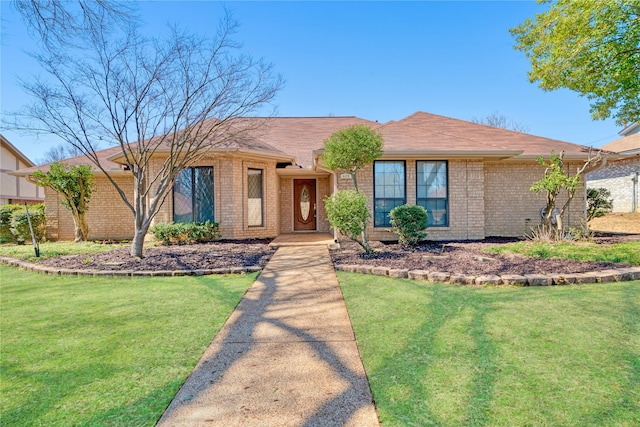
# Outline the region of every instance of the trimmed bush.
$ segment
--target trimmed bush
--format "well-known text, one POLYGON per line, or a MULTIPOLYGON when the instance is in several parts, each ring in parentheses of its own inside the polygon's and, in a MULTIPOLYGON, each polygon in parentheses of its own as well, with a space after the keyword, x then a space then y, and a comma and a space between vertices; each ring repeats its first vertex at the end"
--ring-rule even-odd
POLYGON ((613 207, 613 200, 610 191, 605 188, 589 188, 587 191, 587 222, 596 217, 600 217, 612 211, 613 207))
POLYGON ((363 194, 353 190, 342 190, 324 199, 327 216, 332 227, 337 229, 346 237, 359 244, 368 253, 373 252, 367 241, 361 238, 369 221, 370 215, 367 205, 367 198, 363 194))
MULTIPOLYGON (((16 210, 12 213, 10 230, 15 241, 20 244, 31 241, 31 234, 27 214, 25 209, 22 206, 21 209, 16 210)), ((42 242, 44 239, 46 231, 46 219, 44 211, 44 204, 38 204, 29 206, 29 214, 35 238, 37 242, 42 242)))
POLYGON ((399 241, 403 244, 411 246, 416 244, 425 239, 427 235, 425 231, 427 227, 428 221, 427 211, 421 206, 404 204, 404 205, 395 207, 389 214, 394 232, 398 235, 399 241))
POLYGON ((21 209, 24 209, 24 206, 16 204, 8 204, 0 206, 0 243, 4 243, 11 242, 15 241, 13 234, 11 232, 11 219, 14 212, 21 209))
POLYGON ((208 221, 204 223, 159 223, 150 228, 150 231, 155 238, 161 241, 166 245, 175 244, 180 244, 199 243, 215 241, 220 239, 219 223, 208 221))

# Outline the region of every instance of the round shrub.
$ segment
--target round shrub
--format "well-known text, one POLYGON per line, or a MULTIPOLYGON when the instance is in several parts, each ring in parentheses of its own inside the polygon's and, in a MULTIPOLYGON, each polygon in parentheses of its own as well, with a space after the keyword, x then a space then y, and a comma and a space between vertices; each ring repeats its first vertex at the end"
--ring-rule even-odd
POLYGON ((427 227, 428 221, 427 211, 421 206, 405 204, 394 208, 389 214, 393 230, 398 236, 399 241, 403 244, 408 245, 414 245, 425 239, 427 235, 425 231, 427 227))
MULTIPOLYGON (((21 244, 28 241, 31 242, 31 233, 27 213, 24 207, 12 213, 10 230, 14 240, 21 244)), ((43 204, 29 206, 29 216, 32 225, 35 238, 37 242, 42 242, 44 239, 46 231, 46 219, 43 204)))
POLYGON ((343 190, 325 198, 325 207, 328 219, 332 227, 337 229, 345 236, 361 245, 367 253, 371 252, 368 242, 360 239, 367 226, 370 216, 367 206, 367 198, 363 194, 353 190, 343 190))
POLYGON ((14 212, 24 208, 24 206, 16 204, 9 204, 0 206, 0 243, 4 243, 11 242, 15 240, 13 235, 11 232, 11 219, 14 212))

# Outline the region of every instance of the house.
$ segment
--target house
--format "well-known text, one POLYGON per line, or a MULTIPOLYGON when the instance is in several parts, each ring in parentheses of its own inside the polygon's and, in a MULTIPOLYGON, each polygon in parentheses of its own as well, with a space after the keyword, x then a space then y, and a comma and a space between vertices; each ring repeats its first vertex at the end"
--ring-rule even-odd
POLYGON ((587 188, 604 188, 610 191, 613 202, 613 212, 640 212, 640 122, 636 122, 626 127, 619 133, 623 137, 601 147, 601 149, 620 154, 620 159, 609 161, 604 167, 587 174, 587 188))
MULTIPOLYGON (((191 167, 181 173, 155 219, 156 222, 214 220, 219 223, 223 238, 233 239, 274 237, 286 233, 331 231, 323 200, 332 193, 352 186, 349 175, 323 168, 321 159, 324 140, 337 130, 357 124, 364 124, 380 131, 385 139, 383 157, 358 172, 359 187, 369 198, 369 207, 373 216, 369 230, 371 239, 392 240, 395 236, 390 232, 388 212, 394 207, 406 203, 423 205, 429 213, 429 238, 439 240, 482 239, 489 236, 521 236, 541 221, 541 210, 545 205, 545 196, 532 193, 528 188, 543 175, 545 169, 536 163, 537 156, 564 151, 567 170, 574 171, 588 158, 588 147, 421 112, 417 112, 403 119, 382 124, 355 117, 308 117, 246 118, 242 120, 261 120, 265 123, 251 137, 218 145, 191 167)), ((87 216, 91 239, 130 239, 134 233, 132 215, 105 176, 96 171, 95 180, 96 187, 87 216)), ((48 238, 53 239, 73 239, 73 222, 54 191, 46 189, 45 194, 48 238)), ((131 176, 122 166, 120 148, 114 147, 98 152, 100 159, 115 179, 132 193, 131 176)), ((585 217, 584 190, 580 188, 565 218, 567 226, 578 226, 585 217)), ((82 156, 66 160, 70 164, 89 163, 82 156)), ((27 177, 36 167, 16 172, 27 177)))
POLYGON ((44 200, 44 193, 43 189, 30 182, 24 177, 17 177, 8 173, 21 169, 33 167, 34 163, 4 137, 0 133, 0 174, 1 178, 0 193, 0 205, 9 204, 31 204, 42 203, 44 200))

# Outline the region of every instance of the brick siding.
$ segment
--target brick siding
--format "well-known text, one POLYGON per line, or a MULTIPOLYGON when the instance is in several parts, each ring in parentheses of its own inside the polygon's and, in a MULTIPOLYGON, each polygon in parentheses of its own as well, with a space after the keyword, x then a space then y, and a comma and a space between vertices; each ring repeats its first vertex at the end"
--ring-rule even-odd
MULTIPOLYGON (((123 201, 111 183, 103 176, 97 175, 93 177, 95 187, 86 216, 89 227, 89 240, 123 240, 132 238, 134 231, 134 220, 132 212, 123 201)), ((49 188, 45 188, 45 215, 47 219, 46 234, 48 240, 74 240, 74 226, 72 214, 60 203, 62 199, 57 192, 49 188)), ((133 194, 132 178, 128 176, 117 176, 113 178, 121 187, 128 197, 132 198, 133 194)))
POLYGON ((635 210, 640 213, 640 182, 634 182, 640 170, 640 156, 633 157, 635 158, 618 160, 609 164, 604 168, 587 175, 587 188, 605 188, 610 191, 613 202, 613 212, 630 212, 633 210, 634 192, 635 190, 635 210))

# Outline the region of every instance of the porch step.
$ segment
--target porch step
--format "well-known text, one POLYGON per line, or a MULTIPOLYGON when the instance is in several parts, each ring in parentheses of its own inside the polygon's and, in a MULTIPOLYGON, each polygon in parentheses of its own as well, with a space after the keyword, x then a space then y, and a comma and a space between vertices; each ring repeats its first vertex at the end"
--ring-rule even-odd
POLYGON ((289 234, 281 234, 268 245, 274 247, 308 246, 314 246, 325 245, 330 249, 335 249, 339 248, 339 244, 335 242, 333 235, 328 233, 293 233, 289 234))

